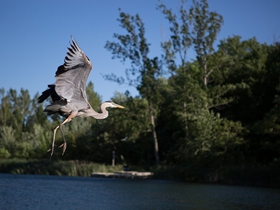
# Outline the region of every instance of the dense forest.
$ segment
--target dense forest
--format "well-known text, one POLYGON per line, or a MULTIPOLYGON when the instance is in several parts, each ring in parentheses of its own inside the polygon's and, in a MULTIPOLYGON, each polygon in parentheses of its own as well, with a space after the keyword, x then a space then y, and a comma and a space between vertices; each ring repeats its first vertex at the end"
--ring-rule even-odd
MULTIPOLYGON (((254 38, 243 40, 239 35, 220 40, 216 47, 218 33, 222 29, 223 19, 221 15, 211 11, 206 0, 195 1, 188 10, 183 3, 176 14, 163 4, 158 5, 157 9, 169 23, 169 39, 159 44, 162 48, 162 54, 155 57, 150 56, 150 44, 146 38, 145 24, 139 15, 130 15, 120 10, 118 21, 123 30, 124 34, 114 34, 114 39, 107 42, 105 48, 112 53, 113 58, 129 64, 125 79, 115 74, 105 75, 104 79, 121 84, 128 84, 139 90, 139 96, 134 97, 128 92, 124 93, 116 92, 113 101, 124 106, 124 110, 111 110, 109 118, 102 120, 76 118, 64 126, 64 132, 68 145, 65 155, 61 156, 62 149, 57 147, 64 141, 58 132, 53 160, 85 160, 100 163, 110 164, 113 150, 115 151, 117 163, 122 164, 150 166, 179 166, 189 169, 200 167, 217 169, 230 166, 256 165, 262 167, 274 165, 279 167, 280 151, 280 43, 276 41, 272 44, 260 43, 254 38), (190 50, 196 51, 196 59, 189 59, 188 54, 190 50)), ((47 116, 43 109, 50 101, 43 104, 37 104, 38 94, 31 98, 28 91, 23 88, 19 92, 13 89, 7 90, 1 88, 0 93, 0 158, 49 159, 47 151, 51 145, 53 129, 64 119, 57 115, 47 116)), ((88 100, 97 111, 101 103, 100 96, 94 90, 94 86, 90 81, 87 86, 88 100)))

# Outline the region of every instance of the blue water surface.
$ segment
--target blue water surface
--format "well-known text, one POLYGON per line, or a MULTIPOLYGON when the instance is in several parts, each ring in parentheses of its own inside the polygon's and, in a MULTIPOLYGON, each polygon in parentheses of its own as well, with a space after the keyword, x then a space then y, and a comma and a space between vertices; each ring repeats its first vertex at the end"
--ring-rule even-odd
POLYGON ((49 209, 100 209, 104 210, 109 209, 160 209, 170 209, 174 210, 181 209, 255 209, 280 209, 280 189, 250 187, 204 184, 186 183, 170 181, 149 180, 113 179, 103 178, 75 177, 36 175, 22 175, 0 174, 0 209, 4 210, 21 209, 38 209, 42 210, 49 209))

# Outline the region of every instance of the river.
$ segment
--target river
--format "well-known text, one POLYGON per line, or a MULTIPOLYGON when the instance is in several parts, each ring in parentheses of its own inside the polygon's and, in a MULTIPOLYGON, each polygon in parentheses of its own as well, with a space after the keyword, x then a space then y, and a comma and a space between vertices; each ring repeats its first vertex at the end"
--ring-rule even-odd
POLYGON ((74 209, 91 209, 96 210, 119 209, 123 210, 128 209, 136 209, 151 210, 156 209, 160 210, 169 209, 173 210, 184 209, 224 209, 228 210, 233 209, 250 209, 254 210, 261 209, 280 209, 280 189, 250 187, 219 185, 208 184, 186 183, 170 181, 150 180, 117 179, 101 178, 79 177, 52 176, 42 175, 22 175, 0 174, 0 210, 34 209, 38 209, 42 210, 49 209, 65 209, 69 210, 74 209))

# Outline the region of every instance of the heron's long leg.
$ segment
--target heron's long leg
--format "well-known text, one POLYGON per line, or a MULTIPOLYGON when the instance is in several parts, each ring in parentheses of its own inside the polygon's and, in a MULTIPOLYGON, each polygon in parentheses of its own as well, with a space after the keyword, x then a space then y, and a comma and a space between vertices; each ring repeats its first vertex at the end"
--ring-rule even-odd
POLYGON ((58 128, 60 128, 64 141, 63 153, 61 154, 63 155, 66 149, 66 141, 64 137, 64 135, 62 129, 62 125, 64 125, 66 123, 71 121, 74 116, 75 118, 76 114, 77 113, 71 113, 63 122, 54 129, 54 132, 52 146, 51 151, 51 155, 50 159, 52 156, 54 151, 54 147, 56 132, 58 128))
POLYGON ((54 130, 53 138, 51 150, 47 150, 50 151, 51 151, 50 159, 52 156, 54 151, 54 147, 56 134, 57 129, 61 126, 59 124, 54 130))
POLYGON ((62 147, 63 145, 63 150, 62 154, 63 156, 67 147, 67 143, 65 139, 63 131, 61 126, 60 125, 60 130, 64 141, 65 142, 58 147, 62 147))

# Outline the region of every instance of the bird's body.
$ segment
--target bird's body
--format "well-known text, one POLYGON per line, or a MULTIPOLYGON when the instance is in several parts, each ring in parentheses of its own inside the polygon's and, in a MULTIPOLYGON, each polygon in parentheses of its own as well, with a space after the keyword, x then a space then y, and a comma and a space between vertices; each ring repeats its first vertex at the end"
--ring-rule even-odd
POLYGON ((59 66, 55 74, 56 80, 55 84, 48 85, 48 89, 44 91, 40 97, 38 98, 38 102, 41 103, 49 97, 53 98, 52 99, 52 103, 46 107, 44 111, 49 115, 57 113, 67 118, 63 122, 54 129, 54 134, 52 147, 51 151, 51 155, 53 154, 56 131, 60 128, 64 141, 63 148, 63 155, 66 149, 66 141, 63 134, 62 129, 62 125, 66 123, 71 121, 75 117, 87 117, 91 116, 97 119, 103 119, 108 117, 108 112, 105 107, 118 108, 123 108, 123 107, 111 101, 106 101, 101 105, 101 109, 102 113, 99 113, 93 110, 87 99, 86 90, 86 85, 87 79, 92 68, 92 64, 88 58, 80 48, 74 39, 72 37, 72 43, 71 43, 66 56, 64 60, 64 65, 59 66))

